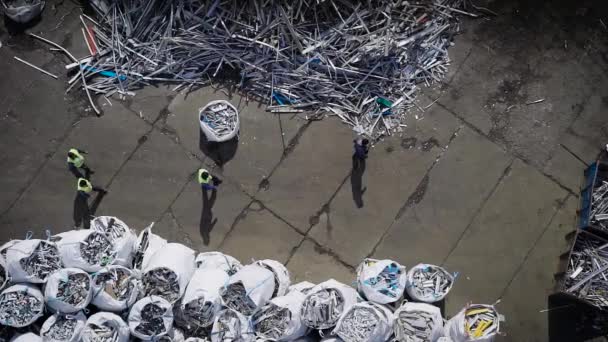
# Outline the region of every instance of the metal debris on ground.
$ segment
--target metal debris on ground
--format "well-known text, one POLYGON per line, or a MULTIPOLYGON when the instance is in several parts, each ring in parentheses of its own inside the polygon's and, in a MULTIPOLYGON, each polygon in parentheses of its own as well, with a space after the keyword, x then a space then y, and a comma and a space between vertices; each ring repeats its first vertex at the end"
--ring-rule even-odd
MULTIPOLYGON (((56 245, 47 241, 41 240, 32 252, 27 257, 19 259, 19 264, 22 270, 32 277, 41 279, 44 283, 50 274, 60 269, 62 264, 62 262, 56 245)), ((18 245, 14 246, 18 248, 18 245)))
POLYGON ((222 294, 222 298, 225 306, 237 311, 247 316, 252 315, 257 306, 253 301, 248 295, 244 285, 241 281, 227 285, 225 290, 222 294))
POLYGON ((430 303, 442 300, 448 293, 451 289, 454 281, 454 276, 449 273, 443 268, 439 266, 428 264, 419 264, 409 269, 407 276, 407 284, 406 289, 409 296, 415 300, 430 303))
POLYGON ((170 302, 175 302, 181 297, 180 288, 177 274, 168 268, 159 267, 145 273, 142 279, 145 296, 157 295, 166 299, 170 302))
POLYGON ((596 187, 593 191, 591 205, 591 211, 590 215, 591 223, 599 228, 603 229, 608 231, 608 182, 602 180, 602 185, 596 187))
POLYGON ((252 317, 252 323, 258 336, 270 340, 278 340, 285 335, 287 329, 288 329, 292 317, 290 309, 278 306, 272 303, 268 303, 261 308, 262 309, 256 311, 252 317))
POLYGON ((344 300, 338 290, 331 288, 327 288, 311 294, 307 297, 302 306, 302 320, 307 326, 318 329, 326 329, 334 327, 344 310, 344 300))
POLYGON ((564 290, 599 307, 604 309, 608 308, 608 243, 588 233, 580 232, 577 237, 571 253, 564 284, 564 290))
POLYGON ((267 103, 275 113, 305 110, 316 114, 327 113, 338 116, 359 133, 374 137, 400 131, 407 109, 415 107, 417 84, 430 85, 441 81, 447 73, 449 64, 448 49, 459 30, 458 15, 478 16, 468 11, 467 0, 438 0, 423 2, 399 1, 341 1, 337 4, 333 1, 208 1, 202 2, 190 0, 138 2, 127 0, 101 0, 92 2, 98 18, 83 18, 83 31, 91 56, 71 64, 69 68, 79 68, 68 89, 78 86, 97 94, 134 95, 133 90, 156 81, 174 82, 181 86, 210 84, 212 78, 224 79, 233 74, 240 90, 267 103))
POLYGON ((42 292, 32 285, 18 284, 4 290, 0 296, 0 324, 16 327, 22 327, 30 324, 43 315, 44 307, 44 302, 42 292))
POLYGON ((67 278, 59 280, 57 291, 55 295, 55 299, 75 306, 78 306, 87 301, 90 291, 90 277, 85 273, 72 273, 74 274, 69 274, 67 278))

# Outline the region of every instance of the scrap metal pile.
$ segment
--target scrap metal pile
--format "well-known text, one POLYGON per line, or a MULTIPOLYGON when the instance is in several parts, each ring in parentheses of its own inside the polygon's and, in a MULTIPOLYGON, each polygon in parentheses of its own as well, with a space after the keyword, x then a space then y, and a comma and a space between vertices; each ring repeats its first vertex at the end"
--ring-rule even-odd
POLYGON ((418 84, 430 85, 441 81, 447 73, 450 63, 448 49, 459 30, 459 15, 478 17, 468 0, 392 1, 383 0, 363 1, 330 0, 326 1, 286 0, 261 1, 209 0, 144 1, 140 0, 91 0, 97 18, 82 16, 82 34, 90 52, 89 56, 78 58, 70 57, 73 62, 66 68, 77 71, 70 81, 69 89, 81 87, 89 93, 102 94, 107 97, 113 94, 134 95, 133 90, 156 81, 177 83, 178 87, 209 84, 213 78, 222 81, 233 79, 241 92, 266 103, 270 112, 301 112, 337 115, 359 133, 374 137, 402 130, 406 111, 414 106, 418 84))
POLYGON ((608 231, 608 182, 602 180, 602 185, 598 186, 593 190, 591 208, 591 212, 590 217, 592 224, 604 230, 608 231))
POLYGON ((601 238, 590 233, 582 232, 577 235, 576 240, 571 252, 563 288, 565 292, 570 293, 602 309, 608 309, 608 241, 601 238))
MULTIPOLYGON (((453 276, 439 266, 420 264, 407 271, 406 267, 393 260, 365 259, 357 269, 356 288, 332 279, 316 284, 305 281, 292 285, 289 271, 282 263, 267 258, 244 265, 234 258, 219 252, 198 252, 182 244, 170 242, 153 233, 150 226, 138 235, 116 217, 102 216, 94 219, 90 229, 68 231, 40 240, 28 238, 10 242, 0 247, 0 264, 5 265, 6 261, 26 259, 45 266, 45 260, 56 260, 53 269, 38 267, 41 271, 30 273, 17 262, 15 267, 7 267, 6 283, 0 289, 0 327, 8 339, 28 331, 40 336, 44 341, 87 342, 127 342, 136 338, 145 341, 189 342, 258 341, 293 341, 330 335, 334 341, 363 342, 382 341, 435 342, 441 337, 449 337, 451 342, 465 342, 480 338, 490 342, 499 331, 500 314, 490 305, 469 305, 445 324, 439 308, 433 305, 448 294, 454 282, 453 276), (406 290, 420 283, 433 282, 433 295, 421 300, 410 296, 406 290), (99 251, 112 251, 105 267, 100 265, 99 251), (89 248, 82 250, 82 244, 91 244, 89 248), (125 248, 125 241, 133 242, 125 248)), ((583 265, 583 277, 591 266, 583 265)), ((596 254, 603 255, 601 249, 596 246, 596 254)))

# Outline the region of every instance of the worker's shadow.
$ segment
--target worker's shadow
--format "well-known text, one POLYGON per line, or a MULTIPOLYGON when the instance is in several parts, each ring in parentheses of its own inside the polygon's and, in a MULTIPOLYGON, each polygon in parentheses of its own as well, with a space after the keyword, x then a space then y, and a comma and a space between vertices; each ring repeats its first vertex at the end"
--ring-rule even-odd
POLYGON ((199 148, 206 156, 210 158, 221 168, 235 156, 238 146, 238 136, 228 141, 224 142, 217 142, 209 141, 203 132, 199 128, 199 148))
POLYGON ((209 190, 201 189, 202 193, 202 205, 200 221, 200 233, 203 239, 204 245, 208 246, 210 242, 210 234, 214 227, 217 222, 217 218, 213 218, 213 214, 212 210, 216 200, 217 194, 217 190, 209 190), (211 196, 209 196, 209 192, 211 192, 211 196))
POLYGON ((362 187, 362 181, 363 175, 365 171, 366 165, 366 160, 357 158, 353 155, 352 161, 351 182, 352 196, 357 208, 361 208, 364 206, 363 199, 363 195, 367 189, 362 187))

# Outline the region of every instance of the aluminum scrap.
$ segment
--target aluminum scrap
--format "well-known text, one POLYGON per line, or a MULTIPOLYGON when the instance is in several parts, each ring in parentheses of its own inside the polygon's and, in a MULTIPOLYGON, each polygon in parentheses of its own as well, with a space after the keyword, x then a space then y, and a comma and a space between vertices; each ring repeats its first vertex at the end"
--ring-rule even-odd
POLYGON ((181 313, 181 318, 190 325, 198 327, 207 327, 213 324, 214 317, 215 313, 215 309, 213 301, 207 301, 204 296, 201 296, 196 299, 189 302, 184 305, 184 308, 181 313))
POLYGON ((600 308, 604 309, 608 309, 608 243, 604 240, 587 233, 581 233, 578 234, 570 256, 564 284, 564 291, 583 299, 600 308))
POLYGON ((469 337, 476 339, 480 339, 493 336, 497 333, 499 325, 499 316, 496 311, 484 305, 470 305, 465 311, 465 331, 469 337))
POLYGON ((253 301, 248 295, 246 290, 242 282, 236 282, 228 285, 222 295, 222 300, 224 301, 224 305, 232 309, 241 313, 246 316, 252 315, 257 306, 253 301))
POLYGON ((229 309, 227 310, 222 310, 218 315, 214 324, 214 329, 218 336, 213 339, 219 341, 233 341, 235 342, 243 340, 243 335, 249 333, 249 327, 245 326, 242 326, 242 322, 240 316, 234 311, 229 309))
POLYGON ((124 301, 129 299, 136 286, 135 277, 128 269, 120 267, 113 267, 103 271, 97 272, 94 276, 93 280, 96 286, 99 286, 102 290, 113 298, 120 301, 124 301))
POLYGON ((74 335, 76 328, 79 323, 75 316, 69 315, 58 315, 56 319, 49 329, 48 331, 44 332, 42 337, 54 341, 67 341, 71 340, 74 335))
POLYGON ((70 82, 69 90, 76 86, 84 88, 88 92, 110 96, 114 94, 135 95, 132 91, 157 81, 178 83, 178 87, 209 84, 211 79, 222 80, 233 79, 241 92, 266 103, 273 112, 296 112, 304 110, 317 115, 327 113, 338 116, 358 132, 374 137, 400 131, 407 109, 414 107, 418 84, 431 85, 439 82, 446 76, 450 63, 448 49, 459 30, 459 15, 478 16, 468 11, 468 0, 394 1, 309 1, 303 0, 203 1, 187 0, 165 1, 100 0, 91 2, 98 18, 82 17, 83 33, 91 54, 67 67, 79 69, 70 82))
POLYGON ((214 132, 216 136, 220 139, 225 136, 229 135, 238 129, 239 122, 238 119, 238 112, 228 103, 216 103, 214 104, 210 104, 202 108, 199 113, 199 119, 202 125, 204 125, 214 132))
POLYGON ((290 310, 287 308, 280 307, 273 303, 268 303, 256 311, 252 317, 252 322, 255 330, 258 336, 270 340, 278 340, 285 335, 286 331, 289 327, 292 316, 290 310))
POLYGON ((302 305, 302 313, 301 317, 304 323, 308 326, 317 329, 327 329, 335 326, 344 310, 344 300, 339 291, 331 288, 327 288, 319 291, 313 294, 309 295, 302 305))
POLYGON ((164 321, 165 309, 158 305, 154 303, 149 303, 144 306, 141 311, 141 320, 138 326, 134 329, 141 334, 149 336, 154 336, 159 335, 165 332, 165 326, 164 321))
POLYGON ((102 325, 88 324, 88 329, 90 333, 89 336, 89 340, 93 342, 113 342, 117 340, 118 333, 115 327, 107 323, 102 325))
POLYGON ((85 261, 91 265, 99 265, 104 266, 110 264, 113 259, 113 255, 112 244, 108 237, 105 234, 97 232, 92 232, 80 245, 80 249, 81 255, 85 261))
POLYGON ((433 314, 425 311, 401 311, 395 319, 394 326, 395 336, 397 341, 408 342, 432 342, 432 334, 435 323, 433 314))
POLYGON ((44 302, 41 300, 29 294, 25 291, 16 291, 14 292, 3 293, 0 297, 0 322, 5 325, 16 326, 24 326, 32 322, 32 320, 41 315, 44 309, 44 302))
POLYGON ((77 307, 86 301, 87 301, 91 286, 90 281, 90 277, 85 273, 73 273, 68 275, 67 279, 61 279, 59 282, 55 299, 59 300, 77 307))
POLYGON ((145 273, 142 279, 145 296, 157 295, 165 299, 171 303, 173 303, 180 298, 180 288, 176 273, 169 269, 161 267, 159 267, 145 273))
POLYGON ((110 240, 113 244, 117 240, 121 238, 126 234, 130 232, 129 227, 123 222, 113 217, 108 219, 105 217, 98 217, 91 221, 91 229, 95 230, 99 232, 103 232, 110 240))
POLYGON ((407 290, 409 294, 417 300, 422 300, 430 302, 437 301, 443 299, 451 289, 453 282, 453 276, 439 266, 425 264, 425 267, 414 267, 410 269, 408 276, 407 290))
POLYGON ((608 231, 608 182, 602 180, 602 184, 594 189, 592 194, 591 209, 590 217, 591 223, 599 228, 603 229, 608 231))
POLYGON ((55 244, 44 241, 41 241, 36 248, 28 257, 20 259, 19 263, 22 269, 30 275, 45 281, 50 274, 58 270, 62 267, 62 264, 58 249, 55 244))
POLYGON ((335 331, 343 340, 351 342, 364 342, 371 341, 376 327, 380 319, 381 319, 373 309, 366 307, 352 307, 345 315, 337 332, 335 331))

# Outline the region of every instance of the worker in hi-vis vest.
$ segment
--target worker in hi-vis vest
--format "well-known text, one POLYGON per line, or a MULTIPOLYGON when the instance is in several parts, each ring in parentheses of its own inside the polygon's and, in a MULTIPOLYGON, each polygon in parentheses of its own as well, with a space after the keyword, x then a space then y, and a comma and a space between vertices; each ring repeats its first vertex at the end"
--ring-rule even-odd
POLYGON ((85 159, 83 155, 88 152, 74 148, 71 148, 68 152, 67 158, 68 168, 74 175, 77 178, 83 178, 90 179, 90 175, 94 173, 85 163, 85 159), (83 175, 80 170, 82 170, 86 173, 83 175))
POLYGON ((201 186, 203 190, 217 190, 217 186, 218 186, 223 182, 217 177, 212 175, 205 169, 199 169, 198 172, 198 181, 201 186))
POLYGON ((107 193, 107 191, 101 188, 93 186, 89 180, 85 178, 79 178, 77 182, 77 192, 74 204, 74 215, 73 215, 75 227, 79 227, 84 223, 84 228, 89 229, 90 227, 90 222, 101 199, 101 197, 107 193), (98 192, 99 194, 90 208, 88 201, 92 192, 98 192))

